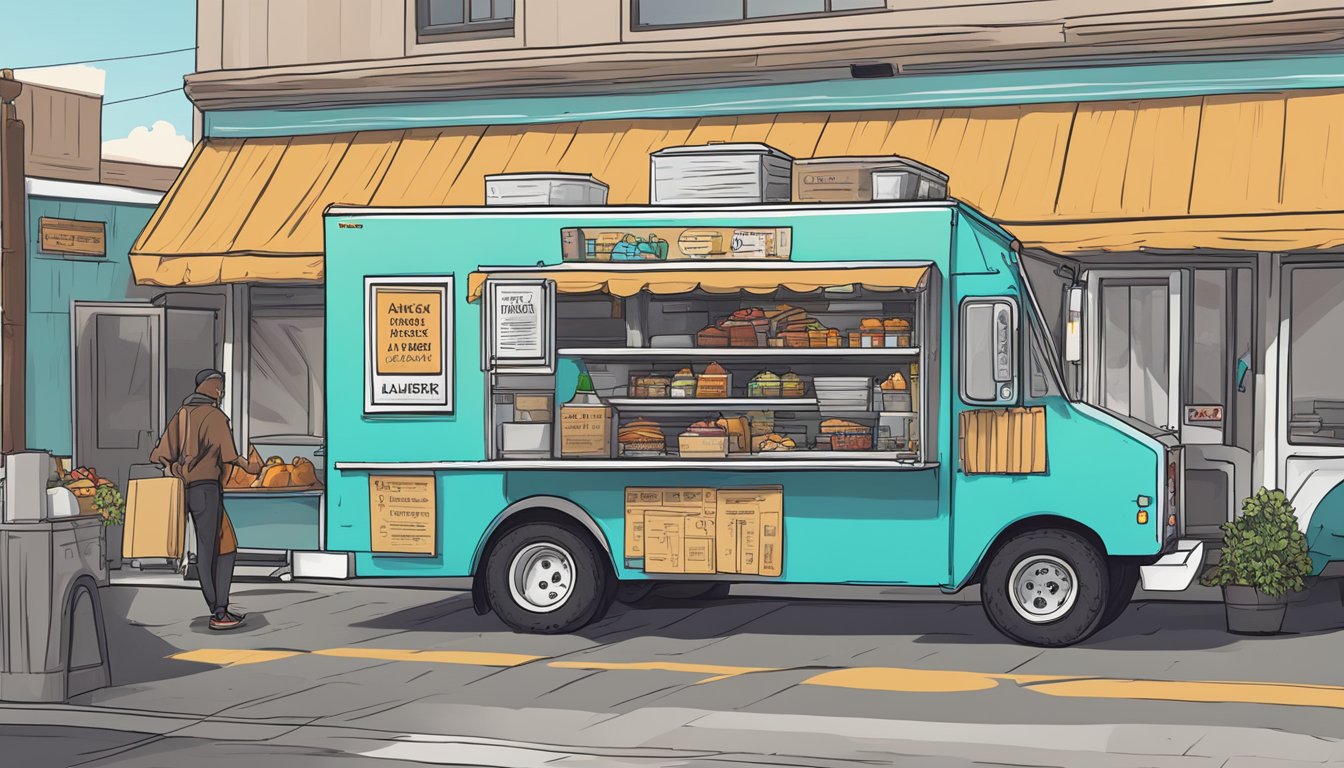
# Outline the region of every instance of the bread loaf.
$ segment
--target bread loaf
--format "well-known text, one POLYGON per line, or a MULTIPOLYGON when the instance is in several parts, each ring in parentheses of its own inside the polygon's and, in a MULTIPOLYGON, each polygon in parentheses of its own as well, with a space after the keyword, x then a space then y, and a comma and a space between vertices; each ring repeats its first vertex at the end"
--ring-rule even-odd
POLYGON ((290 483, 296 487, 305 487, 315 485, 317 482, 315 468, 311 461, 303 457, 296 457, 293 462, 290 474, 290 483))
POLYGON ((264 488, 283 488, 291 486, 291 474, 289 465, 283 464, 270 465, 265 468, 259 479, 259 487, 264 488))

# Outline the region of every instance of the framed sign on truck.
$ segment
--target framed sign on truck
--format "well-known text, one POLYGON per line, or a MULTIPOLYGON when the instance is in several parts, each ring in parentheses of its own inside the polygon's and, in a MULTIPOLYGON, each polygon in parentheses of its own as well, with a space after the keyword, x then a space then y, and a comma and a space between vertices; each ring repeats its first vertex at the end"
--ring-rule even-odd
POLYGON ((554 374, 555 370, 555 286, 553 281, 529 279, 493 279, 486 282, 486 304, 488 315, 483 325, 483 370, 516 373, 554 374))
POLYGON ((365 413, 452 413, 454 405, 453 276, 365 277, 365 413))

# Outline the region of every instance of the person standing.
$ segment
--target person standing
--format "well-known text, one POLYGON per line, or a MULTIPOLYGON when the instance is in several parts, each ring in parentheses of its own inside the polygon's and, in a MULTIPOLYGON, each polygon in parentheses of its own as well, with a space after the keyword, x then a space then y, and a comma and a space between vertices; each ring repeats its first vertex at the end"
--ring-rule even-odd
POLYGON ((228 630, 242 626, 244 615, 229 611, 229 597, 236 552, 236 538, 223 505, 223 484, 232 466, 238 466, 250 474, 259 474, 262 468, 258 460, 241 456, 236 449, 228 418, 219 408, 224 392, 224 375, 215 369, 205 369, 196 374, 196 390, 187 397, 168 425, 149 458, 183 481, 186 504, 196 532, 199 582, 210 611, 209 629, 228 630))

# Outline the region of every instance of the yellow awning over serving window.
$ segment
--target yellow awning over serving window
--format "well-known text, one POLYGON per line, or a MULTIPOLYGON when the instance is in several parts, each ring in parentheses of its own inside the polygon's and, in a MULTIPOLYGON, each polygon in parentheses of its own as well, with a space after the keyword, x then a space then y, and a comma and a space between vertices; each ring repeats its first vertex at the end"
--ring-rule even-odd
POLYGON ((649 153, 670 146, 716 142, 765 142, 796 158, 899 154, 949 173, 951 194, 1000 222, 1027 247, 1065 254, 1174 250, 1323 251, 1344 244, 1344 90, 1318 90, 1100 102, 979 107, 791 113, 693 118, 616 119, 536 125, 466 126, 356 132, 302 137, 209 138, 201 142, 131 250, 136 282, 154 285, 200 285, 224 282, 311 282, 323 279, 323 210, 330 204, 427 207, 481 205, 486 174, 547 171, 591 174, 608 185, 610 204, 645 204, 649 198, 649 153))
POLYGON ((645 290, 656 295, 678 294, 697 290, 720 294, 739 293, 768 294, 780 289, 803 293, 829 288, 856 285, 875 291, 893 291, 923 287, 928 266, 890 266, 827 268, 796 268, 760 266, 735 268, 671 269, 664 265, 652 265, 644 269, 619 269, 604 270, 559 268, 529 271, 472 272, 468 278, 468 301, 475 301, 482 296, 486 281, 492 279, 545 279, 554 281, 557 292, 571 294, 600 292, 619 297, 628 297, 645 290))

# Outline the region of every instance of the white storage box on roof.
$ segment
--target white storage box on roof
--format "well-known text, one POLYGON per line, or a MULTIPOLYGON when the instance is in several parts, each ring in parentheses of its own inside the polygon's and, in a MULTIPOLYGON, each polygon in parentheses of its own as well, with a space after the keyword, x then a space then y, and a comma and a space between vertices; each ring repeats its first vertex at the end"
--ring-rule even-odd
POLYGON ((493 206, 578 206, 607 205, 608 186, 590 175, 558 173, 517 173, 489 175, 485 176, 486 192, 486 204, 493 206))
POLYGON ((900 201, 946 199, 949 178, 940 171, 908 158, 893 156, 844 156, 816 158, 794 161, 794 197, 799 202, 845 202, 900 201))
POLYGON ((756 143, 722 143, 664 148, 651 154, 651 182, 650 201, 654 204, 736 204, 790 202, 793 158, 768 145, 756 143))

